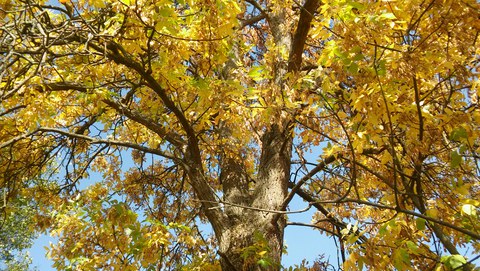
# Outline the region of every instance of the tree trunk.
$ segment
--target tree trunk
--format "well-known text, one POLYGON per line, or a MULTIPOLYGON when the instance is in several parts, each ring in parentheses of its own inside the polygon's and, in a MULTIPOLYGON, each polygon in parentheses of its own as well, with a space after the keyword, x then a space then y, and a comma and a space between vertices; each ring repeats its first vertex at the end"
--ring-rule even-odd
MULTIPOLYGON (((249 191, 248 181, 243 173, 241 161, 237 162, 230 160, 221 166, 223 179, 221 175, 225 201, 225 212, 228 219, 223 227, 223 231, 217 231, 216 236, 219 243, 222 271, 279 270, 281 265, 284 231, 286 221, 284 215, 268 211, 280 211, 288 194, 288 185, 290 174, 290 166, 292 143, 291 123, 289 118, 279 111, 272 115, 272 123, 267 127, 261 139, 261 155, 259 161, 258 170, 253 191, 249 191), (234 203, 240 206, 228 206, 228 203, 234 203)), ((266 93, 264 98, 267 103, 276 104, 276 97, 285 95, 283 88, 288 62, 279 53, 274 70, 271 93, 266 93)), ((269 14, 268 19, 275 43, 280 48, 291 48, 291 35, 285 35, 286 27, 284 10, 274 13, 269 14)))
MULTIPOLYGON (((284 211, 284 202, 288 196, 288 184, 290 176, 290 166, 292 147, 292 127, 291 116, 278 107, 276 112, 272 116, 272 124, 265 126, 265 131, 261 139, 261 155, 259 161, 257 174, 255 180, 254 190, 250 191, 249 178, 245 173, 242 161, 238 161, 233 158, 226 158, 221 163, 221 174, 220 179, 223 187, 224 207, 224 219, 218 224, 210 218, 219 244, 219 252, 222 271, 280 270, 282 258, 284 230, 286 223, 285 216, 274 211, 284 211)), ((270 92, 262 97, 266 103, 277 106, 277 97, 285 97, 285 75, 289 72, 299 72, 301 64, 303 48, 314 12, 320 3, 315 0, 307 0, 302 11, 293 41, 291 31, 286 21, 286 15, 284 10, 275 10, 268 14, 267 19, 276 47, 290 50, 289 59, 284 59, 281 53, 275 58, 278 62, 274 64, 270 92)))
POLYGON ((223 232, 220 240, 219 253, 221 257, 220 262, 223 271, 230 271, 279 270, 280 266, 283 244, 283 239, 284 227, 279 228, 278 226, 270 224, 263 224, 253 221, 256 217, 252 211, 253 218, 250 218, 250 223, 247 222, 238 224, 223 232))
POLYGON ((284 231, 286 222, 284 216, 271 211, 280 210, 286 197, 290 172, 290 164, 292 142, 288 125, 281 129, 277 125, 273 125, 269 131, 262 137, 262 152, 259 163, 259 170, 255 185, 255 189, 252 193, 248 193, 248 187, 240 164, 231 160, 224 165, 221 177, 224 189, 225 209, 228 218, 221 232, 216 232, 219 243, 219 253, 221 257, 222 270, 242 271, 247 270, 279 270, 282 256, 284 231), (228 203, 233 203, 239 206, 229 206, 228 203))

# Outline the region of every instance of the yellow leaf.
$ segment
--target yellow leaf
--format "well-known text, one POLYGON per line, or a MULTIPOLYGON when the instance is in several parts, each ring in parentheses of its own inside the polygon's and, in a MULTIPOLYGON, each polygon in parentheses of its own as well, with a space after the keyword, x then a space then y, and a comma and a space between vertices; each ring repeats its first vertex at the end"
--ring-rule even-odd
POLYGON ((348 118, 348 116, 345 112, 341 111, 340 110, 337 114, 339 118, 344 120, 348 118))
POLYGON ((264 250, 257 253, 260 257, 262 257, 268 252, 264 250))

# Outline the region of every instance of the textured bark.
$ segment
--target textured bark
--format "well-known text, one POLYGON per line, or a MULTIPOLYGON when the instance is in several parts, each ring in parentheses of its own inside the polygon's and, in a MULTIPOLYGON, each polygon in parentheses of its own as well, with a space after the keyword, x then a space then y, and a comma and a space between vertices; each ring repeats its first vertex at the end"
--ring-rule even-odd
POLYGON ((234 159, 225 159, 222 164, 222 171, 220 177, 223 187, 226 217, 222 222, 222 231, 216 231, 216 235, 219 242, 219 253, 221 257, 221 265, 223 270, 279 270, 282 253, 284 229, 286 224, 283 216, 279 217, 274 213, 259 210, 279 210, 288 193, 288 184, 290 172, 290 165, 292 140, 289 125, 285 124, 283 128, 273 125, 269 131, 262 137, 262 152, 259 163, 259 171, 255 183, 255 190, 250 193, 248 182, 241 161, 234 159), (254 235, 260 236, 266 243, 265 249, 270 250, 266 256, 272 264, 268 268, 260 267, 254 257, 242 257, 243 252, 260 240, 255 240, 254 235), (228 205, 231 203, 239 206, 228 205))
MULTIPOLYGON (((292 140, 287 125, 282 129, 275 125, 262 138, 262 151, 258 176, 255 188, 250 198, 240 191, 238 186, 225 189, 227 202, 240 202, 244 204, 249 203, 252 209, 229 206, 225 206, 228 224, 221 233, 217 235, 220 245, 221 264, 223 270, 279 270, 283 247, 283 239, 286 222, 284 216, 278 217, 275 213, 261 211, 253 209, 279 210, 288 193, 288 184, 289 178, 292 140), (272 264, 267 268, 262 268, 254 261, 244 260, 241 255, 244 249, 255 244, 254 234, 261 236, 267 243, 268 251, 268 257, 272 264)), ((243 178, 238 164, 234 166, 230 165, 226 168, 230 175, 223 180, 231 185, 235 179, 240 186, 243 178)), ((224 183, 225 188, 231 186, 224 183)))

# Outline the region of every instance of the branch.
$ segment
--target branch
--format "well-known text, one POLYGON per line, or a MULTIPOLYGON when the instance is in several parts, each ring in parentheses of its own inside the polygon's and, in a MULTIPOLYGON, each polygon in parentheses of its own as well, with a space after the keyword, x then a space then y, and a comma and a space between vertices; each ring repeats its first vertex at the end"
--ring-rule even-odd
POLYGON ((240 27, 241 29, 247 26, 252 25, 266 18, 266 15, 262 13, 262 14, 253 17, 248 19, 240 20, 241 22, 240 27))
POLYGON ((300 210, 290 211, 274 210, 259 208, 243 205, 233 203, 224 201, 223 200, 215 201, 198 200, 198 202, 202 202, 218 204, 218 206, 212 207, 209 209, 218 209, 223 207, 221 204, 229 205, 235 207, 251 210, 262 212, 278 214, 293 214, 302 213, 307 211, 311 208, 312 204, 310 204, 305 208, 300 210))
POLYGON ((26 106, 24 105, 19 105, 8 109, 5 111, 0 113, 0 117, 4 116, 17 110, 24 108, 26 108, 26 106))
MULTIPOLYGON (((168 95, 164 88, 160 84, 151 74, 146 71, 142 65, 134 60, 130 56, 122 46, 112 41, 107 41, 106 46, 107 52, 103 46, 99 46, 98 44, 90 43, 89 46, 98 52, 117 63, 122 65, 135 71, 160 98, 163 102, 164 106, 176 116, 186 134, 188 145, 185 159, 182 164, 187 172, 189 173, 191 184, 198 198, 210 201, 214 201, 216 196, 213 190, 210 186, 204 174, 203 163, 197 137, 195 131, 186 117, 181 110, 168 95)), ((209 209, 211 207, 215 207, 210 203, 206 203, 203 207, 215 231, 219 234, 225 225, 225 215, 221 212, 209 209)), ((82 42, 87 41, 83 38, 78 36, 73 39, 82 42)))
MULTIPOLYGON (((297 191, 309 180, 316 174, 324 169, 328 165, 333 162, 344 157, 340 154, 336 155, 332 155, 325 158, 322 162, 317 165, 308 173, 301 178, 295 185, 290 187, 291 189, 290 193, 285 199, 283 204, 281 210, 285 210, 288 205, 293 198, 297 191)), ((363 150, 362 155, 378 154, 382 152, 386 149, 384 146, 383 148, 377 149, 371 148, 373 149, 367 149, 363 150)))
POLYGON ((79 84, 66 82, 52 82, 54 83, 49 83, 45 84, 45 87, 47 91, 56 91, 73 90, 78 91, 83 93, 87 93, 88 90, 92 90, 94 88, 89 88, 79 84))
POLYGON ((12 145, 17 142, 35 134, 35 133, 39 131, 36 130, 35 131, 17 136, 5 142, 0 145, 0 149, 1 149, 8 146, 12 145))
POLYGON ((320 163, 316 166, 308 173, 301 178, 292 188, 291 186, 291 190, 289 194, 285 199, 282 205, 280 210, 285 210, 288 205, 293 198, 296 193, 301 187, 306 182, 311 179, 314 175, 321 171, 329 164, 340 158, 340 155, 336 156, 335 155, 331 155, 326 158, 320 163))
MULTIPOLYGON (((163 126, 158 124, 154 121, 145 116, 131 110, 124 105, 115 101, 108 99, 102 99, 103 102, 112 108, 116 110, 119 114, 123 115, 147 128, 166 140, 178 148, 182 149, 185 143, 178 134, 166 131, 166 130, 163 126)), ((57 82, 55 83, 49 83, 45 85, 46 89, 51 91, 74 90, 85 93, 90 89, 94 88, 88 88, 82 85, 66 82, 57 82)))
POLYGON ((215 41, 219 41, 227 38, 230 36, 225 36, 217 38, 187 38, 175 36, 164 33, 159 32, 154 29, 156 28, 152 28, 155 33, 160 34, 158 35, 163 36, 174 39, 179 40, 191 42, 204 42, 215 41))
POLYGON ((265 15, 266 17, 268 16, 267 13, 259 3, 254 0, 246 0, 244 1, 250 4, 261 12, 261 14, 265 15))
POLYGON ((155 154, 172 160, 181 163, 181 160, 178 158, 170 155, 164 152, 157 149, 154 149, 128 142, 113 140, 95 138, 88 136, 74 133, 63 130, 56 128, 40 127, 35 131, 29 134, 33 134, 37 132, 50 132, 66 136, 70 138, 74 138, 81 139, 87 141, 91 144, 103 144, 117 146, 125 147, 138 150, 147 153, 155 154))
MULTIPOLYGON (((299 222, 287 222, 286 225, 289 226, 300 226, 309 227, 323 231, 324 231, 334 236, 341 237, 342 237, 341 235, 330 230, 326 229, 322 227, 320 227, 314 224, 310 224, 299 222)), ((318 221, 316 222, 320 222, 322 221, 318 221)))
POLYGON ((172 132, 168 132, 163 126, 158 124, 154 121, 139 113, 133 111, 128 108, 124 105, 108 99, 101 100, 117 111, 117 112, 126 116, 130 119, 136 122, 141 124, 154 132, 158 135, 166 140, 181 150, 185 143, 181 137, 181 136, 177 134, 172 132))
MULTIPOLYGON (((147 84, 161 99, 167 109, 174 113, 187 134, 188 138, 189 147, 197 154, 195 158, 197 163, 201 164, 201 159, 197 141, 196 140, 196 135, 193 129, 183 113, 168 96, 165 90, 153 76, 145 70, 141 64, 132 59, 122 46, 112 41, 106 43, 107 52, 104 47, 92 42, 88 45, 98 52, 105 55, 116 63, 122 65, 135 71, 145 80, 147 84)), ((79 42, 87 42, 84 38, 77 36, 72 39, 79 42)))
POLYGON ((341 203, 350 203, 348 202, 355 203, 370 206, 381 209, 385 209, 392 210, 409 215, 425 219, 427 221, 439 224, 465 234, 477 240, 480 240, 480 234, 479 234, 457 226, 443 221, 432 217, 408 210, 398 207, 394 207, 382 204, 361 200, 345 198, 341 200, 325 201, 316 201, 316 203, 322 203, 320 204, 330 203, 334 204, 341 203))
MULTIPOLYGON (((313 206, 326 217, 329 222, 335 226, 341 228, 339 229, 343 229, 347 227, 347 226, 348 225, 334 217, 334 215, 330 212, 318 202, 309 194, 301 188, 297 190, 296 194, 313 206)), ((363 242, 367 242, 367 238, 364 236, 360 236, 360 240, 363 242)), ((293 187, 293 183, 289 183, 289 187, 293 187)))
MULTIPOLYGON (((201 170, 203 175, 202 160, 195 131, 183 113, 168 96, 165 90, 155 78, 143 68, 141 64, 132 59, 122 46, 114 42, 110 41, 106 45, 109 51, 105 53, 107 57, 117 63, 125 66, 135 71, 146 81, 148 86, 158 95, 163 102, 166 108, 172 112, 176 116, 188 137, 188 146, 190 155, 189 159, 196 166, 198 170, 201 170)), ((104 48, 93 43, 89 45, 99 52, 104 53, 104 48)), ((207 182, 203 184, 198 184, 203 186, 208 185, 207 182)), ((213 200, 213 195, 210 196, 213 200)))
POLYGON ((302 61, 302 56, 304 49, 306 39, 311 26, 311 23, 314 16, 313 15, 317 8, 319 7, 320 3, 318 0, 307 0, 301 8, 300 17, 298 21, 297 28, 293 38, 292 48, 290 52, 287 71, 292 72, 296 72, 300 70, 302 61))

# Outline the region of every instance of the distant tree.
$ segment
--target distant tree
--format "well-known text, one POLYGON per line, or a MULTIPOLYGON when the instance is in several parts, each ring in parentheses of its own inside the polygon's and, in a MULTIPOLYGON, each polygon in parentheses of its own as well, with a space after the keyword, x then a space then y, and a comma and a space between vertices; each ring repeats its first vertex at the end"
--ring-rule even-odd
POLYGON ((33 209, 29 209, 29 206, 23 202, 19 202, 13 203, 9 202, 9 209, 15 209, 8 213, 4 210, 6 207, 2 208, 3 210, 2 219, 0 219, 0 270, 16 271, 14 270, 22 271, 29 270, 31 262, 29 255, 25 252, 30 248, 36 236, 35 231, 33 226, 35 213, 33 209))
POLYGON ((0 1, 0 147, 2 151, 0 170, 6 177, 13 167, 18 174, 16 178, 2 177, 2 186, 11 187, 12 195, 29 195, 36 203, 35 227, 49 230, 60 239, 48 252, 58 270, 279 270, 284 246, 284 230, 287 225, 305 225, 286 219, 292 198, 300 197, 316 210, 311 226, 337 239, 343 270, 453 270, 473 268, 458 250, 467 245, 478 254, 480 233, 478 221, 479 193, 480 110, 478 106, 480 6, 477 0, 439 1, 257 0, 173 0, 60 0, 57 6, 53 1, 5 0, 0 1), (213 227, 213 237, 206 236, 197 226, 207 221, 213 227), (51 185, 25 184, 26 180, 39 175, 51 185), (96 182, 87 188, 78 184, 89 178, 96 182))

